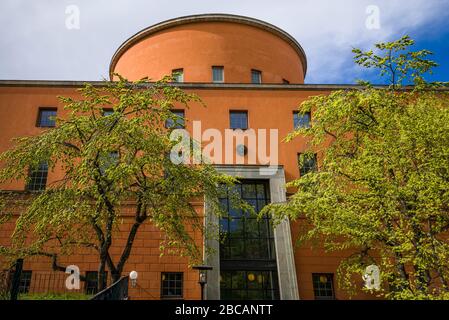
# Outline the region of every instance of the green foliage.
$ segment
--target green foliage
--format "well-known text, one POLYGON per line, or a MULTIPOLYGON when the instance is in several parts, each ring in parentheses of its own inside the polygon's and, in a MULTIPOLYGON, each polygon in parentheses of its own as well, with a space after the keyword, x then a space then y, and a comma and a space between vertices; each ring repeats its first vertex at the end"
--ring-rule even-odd
POLYGON ((92 296, 80 293, 34 293, 32 294, 21 294, 18 296, 18 300, 89 300, 92 296))
MULTIPOLYGON (((379 43, 375 45, 377 51, 372 50, 365 52, 357 48, 353 49, 354 57, 356 63, 366 68, 371 68, 380 69, 380 77, 388 76, 390 85, 394 88, 403 85, 403 81, 408 81, 417 86, 421 86, 426 84, 423 78, 424 73, 432 73, 432 68, 439 65, 433 61, 425 59, 433 53, 427 50, 413 51, 409 50, 410 46, 414 45, 414 41, 409 36, 405 36, 400 39, 392 42, 384 43, 379 43)), ((367 83, 362 81, 362 83, 367 83)))
MULTIPOLYGON (((57 126, 39 135, 17 138, 13 148, 0 155, 0 161, 4 164, 0 171, 0 183, 27 178, 28 170, 36 167, 42 161, 48 162, 50 170, 59 170, 64 173, 61 179, 47 186, 46 190, 29 194, 19 200, 15 194, 2 193, 3 213, 15 206, 22 212, 16 223, 12 247, 3 247, 0 251, 13 258, 31 255, 46 255, 54 258, 56 254, 68 254, 75 248, 80 246, 92 248, 98 251, 100 259, 100 270, 104 270, 106 264, 113 277, 118 279, 131 252, 133 242, 140 226, 144 223, 151 223, 164 232, 165 237, 161 247, 189 257, 193 263, 201 260, 201 252, 193 240, 191 229, 202 232, 203 221, 192 206, 190 201, 207 196, 212 212, 219 213, 216 185, 233 184, 234 178, 217 173, 212 166, 204 164, 173 164, 167 155, 177 142, 170 140, 170 130, 163 125, 167 119, 178 120, 170 110, 183 104, 187 107, 192 103, 202 106, 198 97, 169 84, 170 77, 152 84, 144 80, 132 83, 123 78, 104 87, 96 87, 90 84, 79 90, 82 99, 61 97, 68 115, 57 119, 57 126), (122 222, 122 211, 130 202, 134 204, 133 224, 119 259, 114 260, 109 254, 114 234, 122 222), (104 108, 113 108, 113 113, 109 115, 104 114, 104 108)), ((3 223, 10 218, 6 214, 3 223)))
POLYGON ((374 294, 393 299, 427 299, 448 298, 449 264, 449 245, 448 241, 449 217, 449 103, 448 93, 439 89, 440 84, 426 84, 422 76, 436 64, 424 59, 429 51, 408 52, 395 56, 397 52, 406 50, 413 42, 407 36, 398 41, 375 45, 384 55, 354 49, 356 62, 364 67, 380 69, 381 75, 390 74, 392 83, 388 88, 377 88, 368 84, 360 89, 333 92, 328 95, 315 96, 301 104, 299 111, 304 112, 313 111, 312 128, 298 130, 289 135, 287 141, 303 134, 310 142, 310 149, 306 152, 318 152, 319 171, 310 173, 288 184, 297 190, 287 204, 268 206, 264 211, 271 211, 278 220, 286 216, 292 219, 306 218, 311 227, 300 234, 300 242, 320 240, 328 250, 352 249, 355 253, 341 263, 338 273, 340 286, 353 290, 354 284, 362 282, 361 276, 368 265, 375 263, 381 268, 382 290, 374 294), (398 82, 404 80, 408 74, 417 85, 411 90, 404 90, 398 82))

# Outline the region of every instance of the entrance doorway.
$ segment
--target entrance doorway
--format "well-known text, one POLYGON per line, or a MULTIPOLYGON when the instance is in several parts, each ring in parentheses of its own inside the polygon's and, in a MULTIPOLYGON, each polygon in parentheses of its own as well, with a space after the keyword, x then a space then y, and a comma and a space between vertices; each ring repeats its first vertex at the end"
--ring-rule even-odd
POLYGON ((273 229, 270 218, 266 216, 259 220, 258 218, 241 209, 236 209, 231 200, 237 196, 252 206, 258 213, 270 200, 269 180, 244 180, 231 188, 227 188, 221 193, 220 202, 227 214, 220 219, 220 293, 221 299, 240 300, 272 300, 279 299, 279 286, 277 272, 276 256, 273 229))

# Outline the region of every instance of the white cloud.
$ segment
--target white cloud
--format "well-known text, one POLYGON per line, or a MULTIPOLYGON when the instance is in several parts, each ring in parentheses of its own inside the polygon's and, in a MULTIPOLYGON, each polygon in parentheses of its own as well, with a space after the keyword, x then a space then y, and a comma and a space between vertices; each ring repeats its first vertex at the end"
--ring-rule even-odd
POLYGON ((232 13, 258 18, 279 26, 294 36, 304 48, 308 56, 309 66, 306 81, 310 83, 337 83, 352 82, 359 71, 352 63, 351 47, 368 48, 372 43, 397 38, 407 33, 416 36, 432 37, 428 31, 445 23, 449 12, 449 2, 442 0, 304 0, 299 1, 237 0, 220 1, 190 0, 156 1, 140 0, 67 0, 55 2, 50 0, 1 0, 0 5, 0 26, 3 30, 0 37, 0 79, 52 79, 97 80, 107 76, 109 60, 117 47, 131 35, 148 26, 163 20, 183 15, 214 12, 232 13), (81 22, 80 30, 66 30, 65 25, 65 6, 79 5, 81 22), (369 31, 365 26, 367 5, 376 5, 380 8, 381 29, 369 31))

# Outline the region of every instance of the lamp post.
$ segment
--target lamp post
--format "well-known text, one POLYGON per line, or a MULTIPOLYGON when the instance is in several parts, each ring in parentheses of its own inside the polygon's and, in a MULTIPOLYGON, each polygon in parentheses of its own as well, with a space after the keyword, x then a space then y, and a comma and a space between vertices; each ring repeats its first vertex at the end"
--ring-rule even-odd
POLYGON ((204 300, 204 288, 207 282, 207 271, 213 269, 213 267, 205 265, 197 265, 192 267, 194 270, 198 270, 199 272, 199 279, 198 283, 200 284, 201 288, 201 300, 204 300))
POLYGON ((131 287, 134 288, 135 288, 137 283, 138 273, 135 271, 131 271, 129 275, 129 277, 131 281, 131 287))

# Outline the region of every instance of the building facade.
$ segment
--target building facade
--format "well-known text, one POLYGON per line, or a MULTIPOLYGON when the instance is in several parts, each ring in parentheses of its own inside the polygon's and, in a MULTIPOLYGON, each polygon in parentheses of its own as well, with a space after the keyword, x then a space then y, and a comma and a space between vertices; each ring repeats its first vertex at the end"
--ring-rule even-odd
MULTIPOLYGON (((245 139, 242 145, 233 145, 229 148, 229 141, 222 140, 223 150, 230 149, 234 153, 230 159, 224 154, 214 163, 219 171, 243 178, 237 192, 258 210, 268 203, 285 202, 291 190, 286 190, 285 183, 298 178, 318 166, 316 157, 303 167, 298 166, 298 155, 306 150, 308 141, 301 136, 288 143, 282 140, 296 127, 310 125, 314 113, 298 116, 297 108, 302 101, 313 96, 352 86, 303 84, 307 69, 307 58, 300 44, 286 32, 268 23, 247 17, 219 14, 207 14, 177 18, 154 25, 139 32, 124 42, 115 53, 110 64, 110 78, 115 79, 117 73, 130 80, 136 80, 146 77, 156 80, 173 73, 179 87, 200 97, 207 107, 193 107, 173 111, 186 119, 185 126, 188 131, 194 131, 195 122, 200 125, 201 132, 214 129, 224 133, 228 129, 241 129, 243 133, 276 130, 275 142, 267 148, 274 152, 273 145, 277 148, 276 162, 266 163, 256 156, 251 158, 258 151, 245 139)), ((297 246, 295 241, 301 227, 302 221, 291 222, 286 220, 273 228, 268 218, 258 221, 230 208, 226 192, 220 200, 234 219, 219 219, 208 213, 207 201, 193 204, 208 223, 219 225, 223 233, 227 234, 226 241, 205 240, 203 246, 216 249, 204 256, 205 262, 214 268, 209 272, 206 299, 347 299, 347 294, 337 288, 336 270, 341 259, 351 252, 326 253, 321 247, 297 246)), ((0 85, 0 153, 11 147, 13 138, 38 134, 43 130, 54 125, 51 115, 64 116, 64 110, 57 96, 79 97, 77 89, 83 86, 83 82, 55 81, 13 81, 1 80, 0 85)), ((199 299, 198 272, 188 267, 186 258, 171 256, 160 256, 159 243, 163 236, 155 227, 147 224, 140 230, 125 272, 133 270, 139 272, 138 285, 129 292, 132 299, 199 299)), ((53 277, 62 283, 61 277, 53 274, 49 258, 37 257, 25 261, 22 285, 24 292, 39 292, 37 274, 43 274, 44 283, 53 277)), ((62 264, 75 264, 92 281, 85 284, 85 293, 92 289, 98 264, 96 254, 86 249, 61 259, 62 264)), ((112 253, 118 255, 125 242, 126 231, 132 225, 126 218, 133 213, 125 207, 123 211, 124 223, 114 239, 112 253)), ((56 181, 62 172, 49 172, 44 166, 33 180, 38 187, 56 181)), ((13 221, 0 227, 0 243, 8 245, 14 227, 13 221)), ((27 187, 23 181, 17 181, 0 187, 25 195, 27 187)), ((368 299, 375 297, 361 292, 355 298, 368 299)), ((90 82, 96 86, 103 86, 103 82, 90 82)), ((203 239, 198 235, 197 241, 203 244, 203 239)))

